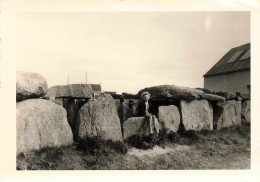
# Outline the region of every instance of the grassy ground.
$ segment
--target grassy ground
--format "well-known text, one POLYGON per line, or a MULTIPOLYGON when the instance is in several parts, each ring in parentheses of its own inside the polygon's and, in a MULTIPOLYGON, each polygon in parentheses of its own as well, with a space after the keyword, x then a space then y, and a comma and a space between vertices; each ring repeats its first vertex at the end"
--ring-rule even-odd
POLYGON ((47 148, 40 151, 36 151, 25 154, 21 154, 17 156, 17 169, 20 170, 79 170, 91 169, 95 170, 128 169, 211 169, 250 169, 250 126, 237 126, 231 128, 223 129, 219 131, 207 131, 193 132, 195 131, 186 132, 174 137, 171 136, 161 142, 157 142, 159 146, 154 147, 154 149, 144 150, 134 148, 132 143, 125 144, 109 142, 103 143, 104 141, 96 139, 86 143, 82 141, 72 146, 57 148, 47 148))

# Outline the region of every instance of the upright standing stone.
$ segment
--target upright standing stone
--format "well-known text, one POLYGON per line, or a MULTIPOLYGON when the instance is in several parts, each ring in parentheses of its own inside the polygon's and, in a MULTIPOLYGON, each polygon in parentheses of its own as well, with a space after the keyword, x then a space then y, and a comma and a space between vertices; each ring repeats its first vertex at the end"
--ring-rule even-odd
POLYGON ((67 101, 65 103, 64 101, 64 106, 62 106, 66 109, 67 113, 68 122, 70 126, 72 129, 73 132, 74 130, 74 129, 76 122, 76 116, 77 112, 76 108, 77 109, 74 99, 70 98, 65 100, 67 101))
POLYGON ((20 101, 33 98, 38 98, 42 97, 47 93, 48 89, 47 83, 44 77, 37 73, 33 73, 21 71, 17 71, 16 74, 16 101, 20 101))
POLYGON ((211 130, 213 129, 213 109, 211 104, 206 100, 197 100, 191 101, 181 100, 180 104, 182 117, 182 122, 185 129, 186 130, 200 130, 204 129, 211 130))
POLYGON ((124 131, 124 139, 126 139, 133 135, 146 136, 150 135, 149 122, 146 117, 131 117, 126 120, 123 125, 124 131))
POLYGON ((180 115, 179 111, 177 107, 173 105, 168 105, 170 106, 161 106, 157 109, 159 109, 159 113, 158 116, 159 122, 162 128, 162 129, 166 129, 170 131, 177 132, 179 128, 180 122, 180 115))
POLYGON ((235 125, 240 125, 241 123, 241 101, 235 101, 231 100, 231 101, 220 102, 215 105, 214 108, 214 128, 218 130, 222 128, 229 127, 235 125))
POLYGON ((251 116, 250 107, 250 100, 245 100, 247 101, 242 101, 242 106, 241 115, 241 119, 243 124, 248 123, 250 123, 251 119, 250 114, 251 116))
POLYGON ((125 120, 125 116, 124 118, 125 114, 125 112, 123 104, 123 102, 120 102, 120 106, 119 106, 118 110, 117 110, 120 121, 120 124, 122 133, 122 135, 124 131, 123 130, 123 124, 125 120))
POLYGON ((50 101, 42 99, 30 99, 23 101, 16 103, 16 133, 17 137, 16 139, 17 145, 16 147, 17 153, 30 151, 33 150, 38 150, 45 147, 59 147, 63 145, 69 145, 73 143, 73 139, 72 132, 67 120, 66 111, 64 108, 50 101))
POLYGON ((88 102, 82 106, 78 113, 75 129, 75 134, 77 138, 81 139, 85 139, 87 135, 89 137, 99 136, 103 139, 107 139, 106 140, 110 139, 116 141, 121 141, 123 140, 120 126, 120 121, 117 112, 115 104, 111 95, 105 94, 102 97, 102 95, 97 98, 98 99, 93 99, 88 102))

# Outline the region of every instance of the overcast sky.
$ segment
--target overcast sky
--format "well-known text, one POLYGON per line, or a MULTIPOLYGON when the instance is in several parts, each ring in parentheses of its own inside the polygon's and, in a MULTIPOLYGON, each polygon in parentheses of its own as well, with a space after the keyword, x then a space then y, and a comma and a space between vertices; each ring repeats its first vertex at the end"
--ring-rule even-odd
POLYGON ((56 85, 66 85, 69 74, 69 83, 85 83, 85 72, 88 72, 88 83, 102 83, 102 91, 111 91, 136 93, 141 89, 146 87, 165 84, 171 84, 190 87, 203 87, 203 75, 230 49, 250 42, 250 12, 81 12, 51 13, 17 13, 17 70, 41 73, 46 78, 49 87, 56 85))

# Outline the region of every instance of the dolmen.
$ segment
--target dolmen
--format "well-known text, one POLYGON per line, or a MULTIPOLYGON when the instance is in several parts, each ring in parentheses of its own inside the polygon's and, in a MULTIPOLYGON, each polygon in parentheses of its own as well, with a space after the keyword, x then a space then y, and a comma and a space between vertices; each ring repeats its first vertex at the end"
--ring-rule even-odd
MULTIPOLYGON (((167 131, 177 132, 181 125, 185 131, 192 130, 218 130, 222 128, 229 127, 246 123, 250 123, 250 93, 228 92, 213 92, 206 89, 183 87, 172 85, 160 85, 158 86, 148 87, 141 90, 136 94, 140 97, 142 93, 146 91, 151 94, 151 99, 155 101, 159 101, 158 110, 158 117, 161 129, 167 129, 167 131)), ((124 140, 132 135, 138 134, 143 118, 139 117, 130 117, 125 120, 123 125, 124 131, 124 140)))
POLYGON ((67 120, 67 115, 66 111, 63 107, 48 100, 43 99, 48 90, 47 82, 44 77, 37 73, 33 73, 20 71, 17 71, 16 74, 16 118, 16 148, 17 154, 23 152, 23 153, 48 147, 59 147, 65 145, 69 145, 73 144, 73 137, 72 132, 67 120))

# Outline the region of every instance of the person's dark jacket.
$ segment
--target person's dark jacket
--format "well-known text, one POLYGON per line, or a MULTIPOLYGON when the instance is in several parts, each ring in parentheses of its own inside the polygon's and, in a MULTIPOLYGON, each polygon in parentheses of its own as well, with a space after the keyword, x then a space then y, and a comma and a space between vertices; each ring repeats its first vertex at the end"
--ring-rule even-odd
MULTIPOLYGON (((137 109, 137 114, 135 115, 140 116, 144 116, 146 115, 145 110, 146 112, 146 106, 144 101, 140 101, 142 102, 139 102, 136 111, 137 109)), ((148 101, 149 107, 148 112, 154 115, 156 114, 155 110, 152 104, 148 101)))

